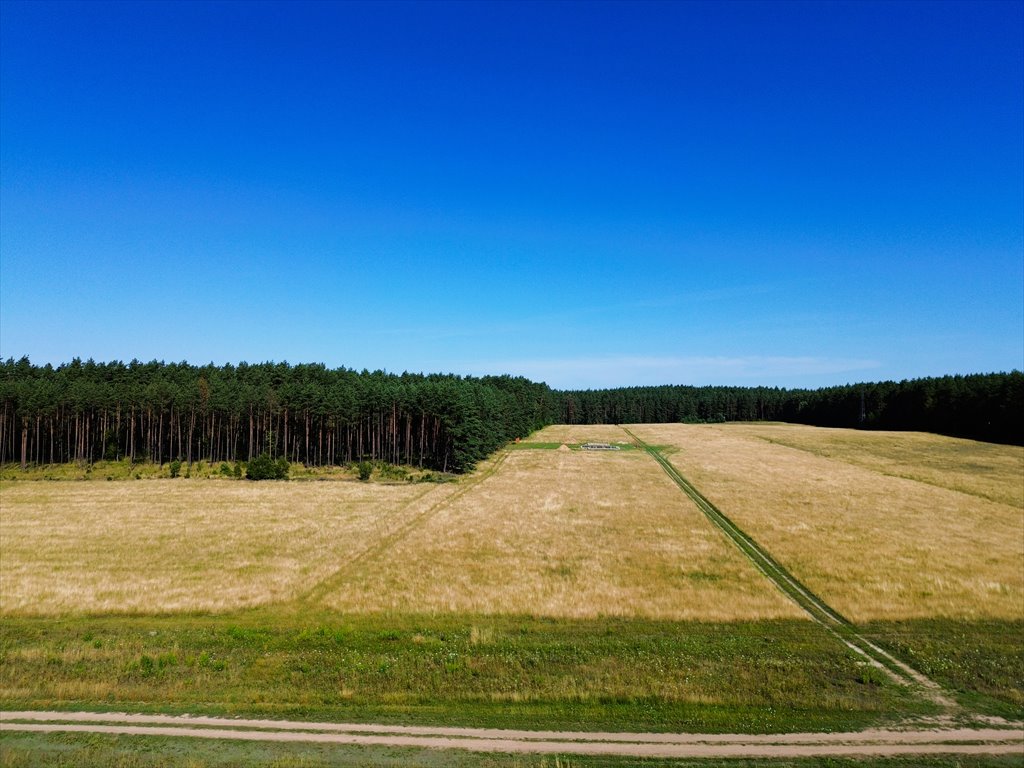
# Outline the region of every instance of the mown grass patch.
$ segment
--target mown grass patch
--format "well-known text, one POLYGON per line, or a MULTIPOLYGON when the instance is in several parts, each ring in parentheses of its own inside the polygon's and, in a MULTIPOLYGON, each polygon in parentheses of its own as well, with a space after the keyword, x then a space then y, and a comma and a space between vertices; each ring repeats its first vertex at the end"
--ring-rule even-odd
POLYGON ((863 674, 863 668, 837 641, 809 621, 787 620, 733 623, 667 622, 616 619, 572 620, 477 616, 295 615, 254 611, 227 616, 6 619, 0 650, 0 706, 9 709, 47 709, 160 711, 380 722, 592 730, 726 731, 769 732, 855 728, 932 711, 889 683, 863 674))
POLYGON ((1014 719, 1024 719, 1024 620, 1010 621, 987 620, 921 619, 896 622, 873 622, 862 626, 866 635, 885 645, 926 675, 957 694, 965 705, 984 714, 997 715, 1014 719))
POLYGON ((7 732, 0 736, 0 768, 34 768, 42 764, 55 768, 252 768, 353 768, 357 766, 387 768, 409 767, 414 768, 464 767, 485 768, 624 768, 670 766, 677 768, 940 768, 1017 768, 1020 764, 1019 756, 950 756, 912 755, 893 758, 745 759, 667 759, 584 756, 484 754, 466 751, 367 746, 349 746, 223 741, 179 737, 115 736, 96 734, 52 734, 7 732))

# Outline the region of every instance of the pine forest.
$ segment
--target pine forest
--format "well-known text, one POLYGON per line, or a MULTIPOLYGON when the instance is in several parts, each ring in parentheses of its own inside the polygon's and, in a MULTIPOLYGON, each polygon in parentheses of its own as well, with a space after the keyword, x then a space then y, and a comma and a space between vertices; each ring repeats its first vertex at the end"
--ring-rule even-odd
POLYGON ((156 362, 104 363, 76 360, 59 366, 37 366, 24 358, 0 361, 0 463, 43 464, 129 459, 134 462, 248 461, 262 453, 309 465, 338 465, 367 460, 418 466, 449 472, 464 472, 506 443, 549 424, 781 421, 823 426, 922 431, 1018 445, 1024 443, 1024 375, 1020 371, 848 385, 814 390, 759 387, 663 386, 563 392, 521 377, 394 374, 306 364, 269 363, 214 366, 156 362))

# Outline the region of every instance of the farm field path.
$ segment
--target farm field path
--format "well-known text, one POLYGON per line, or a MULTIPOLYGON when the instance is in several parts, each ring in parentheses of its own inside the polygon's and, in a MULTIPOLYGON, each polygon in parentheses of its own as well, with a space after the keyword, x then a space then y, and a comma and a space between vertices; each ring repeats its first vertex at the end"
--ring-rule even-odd
POLYGON ((954 699, 945 693, 939 685, 905 662, 889 653, 862 635, 851 623, 803 584, 770 555, 760 544, 743 531, 695 488, 658 449, 647 444, 624 426, 623 431, 652 457, 716 527, 720 529, 750 560, 758 570, 813 619, 833 634, 853 651, 900 683, 915 688, 926 698, 951 712, 960 709, 954 699))
POLYGON ((344 745, 368 745, 438 749, 456 749, 481 752, 633 756, 639 757, 780 758, 843 756, 952 755, 981 755, 1016 754, 1024 751, 1024 727, 972 729, 962 728, 875 729, 852 732, 765 734, 644 733, 510 730, 331 723, 278 720, 252 720, 206 717, 76 712, 0 711, 0 731, 94 733, 281 742, 311 742, 344 745))
POLYGON ((1020 543, 1024 538, 1024 499, 1021 495, 1024 449, 926 435, 896 436, 802 427, 786 430, 776 425, 629 425, 630 429, 652 446, 665 446, 664 455, 701 493, 806 586, 853 623, 939 618, 1021 620, 1024 588, 1020 543))

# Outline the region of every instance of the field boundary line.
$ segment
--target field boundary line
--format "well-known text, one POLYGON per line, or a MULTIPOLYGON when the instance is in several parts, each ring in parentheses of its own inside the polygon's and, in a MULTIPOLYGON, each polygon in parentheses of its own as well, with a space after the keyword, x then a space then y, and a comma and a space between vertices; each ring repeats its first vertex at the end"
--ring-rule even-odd
POLYGON ((817 622, 853 651, 901 685, 919 688, 930 701, 948 710, 956 710, 958 705, 939 685, 911 666, 863 636, 852 623, 815 594, 702 494, 678 470, 656 447, 649 445, 624 426, 622 430, 653 458, 711 522, 729 538, 766 578, 817 622))
MULTIPOLYGON (((436 514, 440 509, 456 500, 494 475, 511 453, 507 450, 503 450, 495 461, 481 472, 468 478, 464 483, 460 482, 454 491, 445 495, 421 512, 415 515, 375 542, 346 560, 340 567, 304 593, 295 598, 296 603, 306 603, 318 601, 335 589, 353 567, 386 550, 436 514)), ((423 500, 435 488, 411 500, 409 506, 423 500)), ((440 489, 446 490, 443 484, 440 489)))

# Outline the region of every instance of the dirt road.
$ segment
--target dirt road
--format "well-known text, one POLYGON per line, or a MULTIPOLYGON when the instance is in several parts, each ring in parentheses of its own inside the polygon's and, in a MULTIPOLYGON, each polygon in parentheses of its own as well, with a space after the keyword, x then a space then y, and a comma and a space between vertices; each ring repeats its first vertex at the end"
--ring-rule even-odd
POLYGON ((873 730, 846 733, 754 734, 728 734, 603 733, 456 728, 235 719, 211 717, 109 713, 0 711, 0 731, 77 732, 245 740, 454 749, 482 752, 608 755, 677 758, 770 758, 947 754, 1020 754, 1024 759, 1024 724, 1012 728, 873 730))

